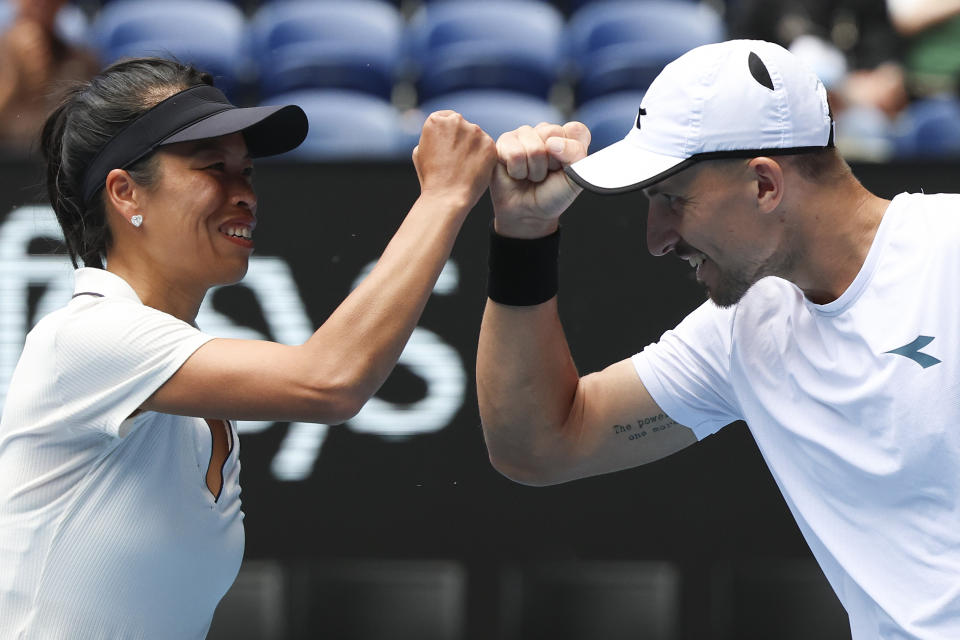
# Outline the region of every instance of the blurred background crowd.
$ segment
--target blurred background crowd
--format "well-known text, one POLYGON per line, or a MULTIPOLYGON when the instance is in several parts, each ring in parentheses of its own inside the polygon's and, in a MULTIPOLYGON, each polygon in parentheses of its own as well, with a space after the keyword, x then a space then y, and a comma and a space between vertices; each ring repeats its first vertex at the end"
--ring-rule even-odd
POLYGON ((233 102, 244 105, 296 102, 309 112, 311 135, 293 159, 406 158, 415 143, 425 113, 451 107, 482 126, 494 137, 523 123, 579 119, 594 131, 594 150, 621 138, 629 128, 644 90, 667 62, 694 46, 730 38, 759 38, 781 43, 808 61, 827 86, 837 121, 838 144, 849 160, 881 162, 894 159, 960 157, 960 0, 493 0, 64 0, 0 0, 0 148, 5 157, 35 154, 38 127, 63 88, 121 57, 148 55, 172 56, 210 71, 233 102))

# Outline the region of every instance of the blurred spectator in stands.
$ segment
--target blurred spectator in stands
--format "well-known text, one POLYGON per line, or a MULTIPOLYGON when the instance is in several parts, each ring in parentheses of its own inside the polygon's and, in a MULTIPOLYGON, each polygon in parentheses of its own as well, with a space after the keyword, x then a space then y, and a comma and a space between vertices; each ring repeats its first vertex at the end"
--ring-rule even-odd
POLYGON ((731 5, 728 14, 728 25, 732 38, 758 38, 776 42, 788 47, 798 38, 805 35, 818 37, 842 52, 852 69, 872 69, 886 62, 901 60, 901 39, 892 26, 884 3, 876 0, 740 0, 731 5))
POLYGON ((46 116, 59 101, 66 87, 72 82, 90 78, 100 69, 95 55, 64 41, 55 31, 55 17, 67 0, 15 0, 16 15, 5 32, 0 35, 0 147, 5 154, 26 155, 37 151, 37 136, 46 116))
POLYGON ((776 42, 788 48, 811 66, 827 88, 837 124, 837 144, 844 156, 850 159, 886 160, 893 154, 893 123, 909 102, 902 62, 903 39, 893 26, 885 4, 875 0, 741 0, 729 7, 728 22, 731 37, 764 39, 776 42))
POLYGON ((907 39, 904 60, 908 88, 913 96, 926 97, 944 94, 957 94, 960 87, 960 0, 887 0, 886 4, 893 25, 900 34, 907 39))

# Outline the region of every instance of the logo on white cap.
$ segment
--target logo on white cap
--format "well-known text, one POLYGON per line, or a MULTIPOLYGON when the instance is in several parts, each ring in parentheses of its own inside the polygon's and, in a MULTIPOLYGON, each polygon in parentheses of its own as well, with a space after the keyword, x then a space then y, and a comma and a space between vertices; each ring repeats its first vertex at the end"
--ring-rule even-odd
POLYGON ((751 51, 748 57, 748 63, 749 69, 753 77, 763 86, 771 90, 775 90, 773 83, 768 70, 757 54, 751 51))

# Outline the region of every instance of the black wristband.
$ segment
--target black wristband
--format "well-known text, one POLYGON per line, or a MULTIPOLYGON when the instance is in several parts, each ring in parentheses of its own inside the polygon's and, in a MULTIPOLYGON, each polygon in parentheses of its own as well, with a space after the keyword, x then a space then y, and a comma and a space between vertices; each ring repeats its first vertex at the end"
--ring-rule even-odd
POLYGON ((491 222, 490 231, 488 297, 495 302, 515 306, 531 306, 540 304, 553 298, 558 293, 558 265, 560 229, 548 236, 535 239, 522 239, 502 236, 496 233, 491 222))

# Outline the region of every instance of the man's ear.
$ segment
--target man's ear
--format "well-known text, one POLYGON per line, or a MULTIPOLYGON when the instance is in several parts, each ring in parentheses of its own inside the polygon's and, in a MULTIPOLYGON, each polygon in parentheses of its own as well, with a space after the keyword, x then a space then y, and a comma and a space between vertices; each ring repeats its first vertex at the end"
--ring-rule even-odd
POLYGON ((778 207, 784 196, 784 174, 782 166, 771 157, 755 157, 747 165, 753 173, 753 178, 756 182, 756 189, 757 207, 763 213, 769 213, 778 207))
POLYGON ((120 169, 113 169, 107 174, 104 190, 104 197, 109 209, 116 210, 128 223, 134 215, 142 214, 142 187, 135 182, 126 170, 120 169))

